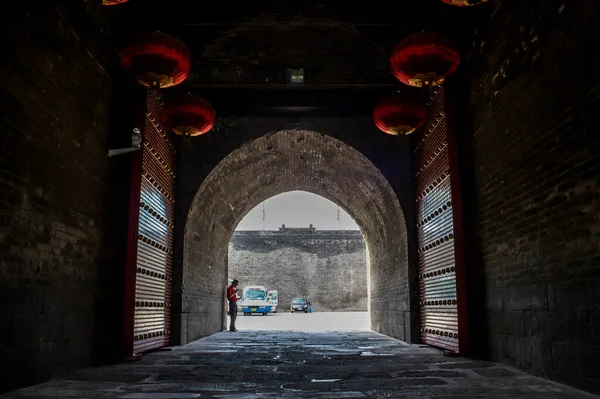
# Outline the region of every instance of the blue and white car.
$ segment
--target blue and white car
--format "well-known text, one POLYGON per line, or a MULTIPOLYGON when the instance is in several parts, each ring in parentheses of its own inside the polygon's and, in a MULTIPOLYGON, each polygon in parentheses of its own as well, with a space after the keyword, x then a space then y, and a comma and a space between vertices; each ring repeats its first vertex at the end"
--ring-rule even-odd
POLYGON ((241 306, 241 310, 245 316, 255 313, 266 315, 272 311, 272 305, 267 300, 267 291, 265 287, 261 286, 250 286, 244 288, 241 302, 238 308, 241 306))

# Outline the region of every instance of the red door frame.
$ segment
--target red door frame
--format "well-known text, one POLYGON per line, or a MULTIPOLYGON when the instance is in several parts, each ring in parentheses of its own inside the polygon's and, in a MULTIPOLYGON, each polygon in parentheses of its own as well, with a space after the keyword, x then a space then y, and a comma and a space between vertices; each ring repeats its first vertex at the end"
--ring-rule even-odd
POLYGON ((126 358, 133 356, 135 297, 138 235, 139 227, 139 213, 141 194, 141 173, 142 155, 140 150, 133 154, 131 174, 131 179, 129 209, 129 223, 127 239, 127 251, 125 271, 124 321, 123 328, 123 356, 126 358))
POLYGON ((453 83, 451 80, 444 85, 444 111, 446 115, 447 131, 448 154, 451 184, 451 194, 453 213, 454 237, 456 292, 457 290, 457 309, 459 338, 458 342, 459 346, 459 354, 464 355, 468 354, 469 342, 468 303, 466 259, 466 248, 464 227, 462 193, 461 180, 460 155, 456 126, 455 107, 453 103, 454 93, 453 83))
MULTIPOLYGON (((132 153, 128 227, 126 260, 125 269, 123 334, 122 338, 123 346, 123 357, 126 359, 133 357, 135 306, 137 263, 140 208, 141 195, 143 144, 139 150, 132 153)), ((136 124, 136 128, 140 129, 142 141, 143 143, 145 132, 144 133, 146 115, 145 111, 146 105, 145 91, 141 90, 142 93, 136 96, 135 120, 136 124)))

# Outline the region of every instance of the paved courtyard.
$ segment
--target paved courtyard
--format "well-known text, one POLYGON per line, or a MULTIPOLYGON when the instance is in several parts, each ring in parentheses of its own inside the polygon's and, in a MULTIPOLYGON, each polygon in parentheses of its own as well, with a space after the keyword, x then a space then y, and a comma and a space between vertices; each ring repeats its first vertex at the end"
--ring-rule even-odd
POLYGON ((556 383, 534 377, 514 369, 489 362, 442 356, 442 351, 431 347, 407 344, 371 331, 358 331, 365 326, 355 325, 357 331, 330 332, 314 332, 342 320, 366 320, 360 314, 350 315, 315 313, 311 314, 288 314, 263 316, 241 317, 238 332, 222 332, 187 345, 144 355, 140 362, 83 370, 69 374, 62 378, 1 396, 0 398, 110 398, 137 399, 224 398, 248 399, 271 398, 517 398, 539 399, 566 398, 600 398, 556 383), (287 323, 308 331, 279 331, 271 329, 287 323), (251 330, 261 325, 263 330, 251 330))
POLYGON ((370 330, 370 324, 368 312, 324 312, 306 313, 300 312, 294 313, 286 312, 270 313, 266 317, 260 314, 245 316, 240 313, 237 319, 236 326, 240 330, 290 331, 288 330, 307 332, 348 331, 366 331, 370 330))

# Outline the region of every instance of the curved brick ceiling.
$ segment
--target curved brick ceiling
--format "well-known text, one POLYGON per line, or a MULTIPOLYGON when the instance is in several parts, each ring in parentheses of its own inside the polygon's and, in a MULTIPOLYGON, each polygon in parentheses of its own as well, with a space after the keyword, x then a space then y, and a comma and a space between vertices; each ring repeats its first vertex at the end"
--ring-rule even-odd
POLYGON ((404 318, 389 313, 408 313, 408 266, 406 225, 399 201, 385 177, 365 156, 343 142, 323 134, 307 131, 288 130, 267 135, 246 144, 229 155, 208 175, 196 196, 189 213, 184 236, 183 307, 184 329, 188 340, 221 330, 223 302, 215 303, 215 298, 222 298, 222 290, 227 281, 227 258, 229 241, 236 226, 247 213, 261 202, 275 195, 292 190, 301 190, 320 195, 340 205, 353 217, 363 232, 369 253, 371 292, 371 312, 373 328, 386 334, 402 337, 404 329, 404 318), (206 309, 207 303, 213 303, 215 308, 206 309))

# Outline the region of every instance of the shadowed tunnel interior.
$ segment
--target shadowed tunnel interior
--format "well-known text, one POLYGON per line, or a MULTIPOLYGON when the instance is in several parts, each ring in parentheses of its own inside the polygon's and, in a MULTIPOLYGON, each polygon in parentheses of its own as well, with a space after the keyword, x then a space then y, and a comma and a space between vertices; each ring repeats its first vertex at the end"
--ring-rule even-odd
MULTIPOLYGON (((461 265, 463 331, 468 333, 468 356, 502 364, 600 394, 600 117, 599 58, 593 50, 600 37, 600 9, 595 0, 483 1, 469 8, 444 0, 362 3, 327 0, 312 1, 212 2, 198 11, 197 1, 129 0, 105 7, 102 1, 4 2, 0 26, 3 55, 0 88, 0 312, 0 393, 40 382, 83 367, 116 363, 128 359, 136 342, 174 346, 222 330, 228 246, 234 227, 249 209, 269 197, 290 190, 306 190, 339 203, 359 224, 369 246, 373 329, 415 344, 425 343, 419 335, 451 333, 418 324, 429 322, 418 310, 449 305, 422 296, 426 282, 444 280, 420 263, 454 232, 431 229, 442 236, 424 242, 422 232, 451 213, 424 214, 424 174, 415 174, 429 158, 414 150, 439 114, 429 109, 427 125, 406 138, 384 134, 373 124, 373 109, 380 100, 402 87, 422 97, 426 93, 397 81, 390 67, 390 55, 398 42, 420 31, 436 32, 458 44, 461 65, 443 88, 449 92, 446 117, 453 157, 450 194, 457 235, 457 265, 461 265), (121 65, 120 51, 140 33, 158 31, 183 41, 191 54, 190 76, 176 87, 162 89, 150 106, 142 100, 147 91, 121 65), (187 140, 160 128, 161 97, 167 102, 189 92, 212 103, 217 119, 209 133, 187 140), (134 198, 143 177, 145 190, 166 201, 153 207, 134 198), (137 156, 150 160, 157 187, 139 173, 144 165, 133 162, 137 156), (137 128, 153 140, 135 153, 131 132, 137 128), (304 69, 304 84, 288 83, 290 68, 304 69), (134 260, 140 247, 150 256, 138 259, 160 265, 152 270, 134 260), (137 234, 140 221, 160 228, 140 230, 155 240, 137 234), (109 150, 127 151, 109 158, 109 150), (136 311, 142 328, 134 328, 136 311)), ((511 385, 491 371, 483 380, 473 380, 484 397, 511 385)), ((102 381, 133 380, 140 364, 126 363, 125 371, 110 371, 102 381)), ((437 397, 425 387, 417 392, 402 379, 406 394, 437 397)), ((230 361, 231 357, 208 354, 205 361, 230 361)), ((172 364, 169 350, 156 367, 172 364)), ((533 396, 552 397, 554 392, 530 391, 533 396)), ((209 379, 194 360, 184 360, 209 379)), ((440 383, 440 397, 453 395, 440 383)), ((440 372, 438 365, 416 372, 440 372)), ((161 380, 149 378, 141 390, 161 380)), ((434 362, 457 361, 440 355, 434 362)), ((84 385, 96 394, 98 385, 84 385)))
POLYGON ((372 329, 403 340, 409 338, 411 305, 409 301, 408 264, 406 223, 398 199, 385 177, 366 157, 348 145, 324 134, 309 131, 289 130, 266 135, 246 144, 226 157, 206 178, 193 202, 185 228, 184 251, 182 322, 182 343, 219 331, 223 328, 224 299, 222 292, 227 283, 227 267, 228 241, 220 237, 230 237, 238 223, 255 206, 266 199, 286 191, 301 190, 320 195, 340 205, 353 217, 363 232, 369 253, 371 317, 372 329))

